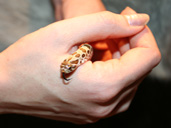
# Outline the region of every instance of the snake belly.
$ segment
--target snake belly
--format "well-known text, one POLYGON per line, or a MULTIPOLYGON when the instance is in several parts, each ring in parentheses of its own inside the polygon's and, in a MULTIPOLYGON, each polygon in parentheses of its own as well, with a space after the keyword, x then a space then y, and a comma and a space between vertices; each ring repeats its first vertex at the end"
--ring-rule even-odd
POLYGON ((68 80, 65 76, 65 75, 70 73, 77 69, 79 66, 89 60, 91 60, 93 54, 93 50, 92 46, 86 43, 87 44, 82 44, 78 49, 77 51, 76 51, 66 59, 62 62, 60 67, 63 78, 67 81, 71 80, 69 78, 68 80))

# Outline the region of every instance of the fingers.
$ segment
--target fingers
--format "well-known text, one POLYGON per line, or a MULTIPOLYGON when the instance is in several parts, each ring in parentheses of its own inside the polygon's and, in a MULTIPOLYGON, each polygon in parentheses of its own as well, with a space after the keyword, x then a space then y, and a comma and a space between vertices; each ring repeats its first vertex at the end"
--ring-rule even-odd
POLYGON ((118 44, 116 39, 112 39, 114 40, 110 40, 110 43, 108 40, 107 44, 109 49, 112 54, 112 58, 115 59, 119 59, 121 55, 120 51, 119 50, 118 44))
POLYGON ((158 50, 158 48, 154 37, 150 29, 146 26, 143 30, 143 31, 138 34, 131 37, 130 40, 130 46, 133 48, 141 47, 141 48, 145 47, 143 48, 151 48, 156 50, 157 52, 158 50))
POLYGON ((89 42, 103 40, 107 38, 111 38, 126 37, 134 34, 140 31, 144 28, 144 26, 149 20, 149 16, 146 14, 123 15, 116 14, 107 11, 78 17, 66 20, 56 23, 52 24, 51 26, 53 29, 57 37, 58 35, 58 41, 61 37, 61 41, 62 39, 64 43, 63 45, 69 47, 77 43, 84 42, 89 42))
POLYGON ((92 69, 90 66, 89 69, 90 71, 87 77, 91 77, 93 79, 97 81, 101 81, 111 83, 112 86, 117 80, 118 84, 116 85, 115 83, 115 90, 119 89, 120 90, 125 87, 131 84, 142 77, 143 76, 154 68, 160 61, 161 57, 160 53, 156 44, 156 42, 150 30, 146 27, 145 26, 144 30, 133 36, 132 35, 129 41, 130 41, 130 45, 131 49, 129 50, 123 55, 118 59, 115 59, 109 60, 105 62, 96 62, 92 64, 92 69))
MULTIPOLYGON (((155 39, 151 31, 148 27, 149 26, 145 26, 145 29, 143 30, 144 32, 142 32, 136 35, 129 39, 133 39, 131 41, 131 47, 134 47, 132 48, 140 46, 145 47, 151 47, 151 45, 155 48, 159 49, 157 48, 159 47, 157 47, 155 39), (142 34, 146 32, 145 31, 148 33, 146 36, 148 39, 147 40, 151 41, 151 43, 147 43, 144 37, 145 37, 144 35, 142 39, 141 37, 142 40, 141 41, 137 41, 137 37, 139 39, 142 34), (135 38, 136 36, 136 40, 135 38)), ((122 12, 121 14, 125 14, 123 15, 130 14, 136 14, 136 12, 132 9, 130 7, 126 7, 122 12)))
MULTIPOLYGON (((123 38, 119 40, 118 41, 118 47, 121 55, 122 55, 130 49, 129 39, 127 38, 123 38)), ((130 7, 126 7, 121 13, 121 15, 127 15, 132 14, 136 14, 136 12, 132 9, 130 7)))
POLYGON ((141 77, 142 77, 143 74, 145 74, 151 70, 160 62, 161 58, 161 56, 155 40, 153 35, 148 27, 146 26, 143 31, 135 35, 130 38, 130 46, 132 49, 122 56, 120 60, 120 64, 123 64, 125 68, 121 67, 125 70, 122 71, 125 72, 125 77, 130 78, 129 81, 130 82, 141 77), (131 76, 133 77, 128 77, 131 76))
POLYGON ((120 58, 119 67, 117 67, 121 69, 120 72, 121 73, 123 78, 128 78, 128 80, 124 82, 126 82, 130 83, 141 77, 148 72, 154 68, 159 62, 161 58, 160 53, 158 49, 155 41, 152 34, 151 34, 150 30, 146 28, 140 33, 134 36, 130 39, 130 42, 132 49, 128 51, 120 58))
MULTIPOLYGON (((121 63, 126 65, 125 74, 128 73, 127 76, 131 75, 131 70, 134 75, 133 77, 136 78, 143 76, 141 75, 148 72, 160 62, 161 56, 155 40, 153 35, 148 27, 146 26, 143 31, 131 37, 129 41, 130 43, 130 48, 138 48, 136 49, 131 49, 128 53, 121 57, 120 62, 121 63), (135 77, 136 76, 138 77, 135 77)), ((136 13, 135 11, 128 7, 121 13, 136 13)), ((120 51, 127 51, 122 49, 124 48, 122 47, 120 47, 120 51)), ((127 44, 126 41, 122 40, 120 42, 127 44)))
MULTIPOLYGON (((110 49, 116 49, 116 45, 117 45, 118 51, 117 52, 113 52, 113 58, 121 58, 119 57, 122 55, 130 49, 129 39, 127 38, 123 38, 115 40, 116 41, 114 42, 118 44, 113 44, 113 47, 111 43, 110 49), (120 54, 120 56, 118 56, 116 57, 115 54, 118 53, 120 54)), ((121 13, 121 15, 137 14, 136 13, 136 12, 130 8, 128 7, 126 7, 121 13)))
POLYGON ((128 38, 123 38, 119 40, 118 43, 119 50, 121 55, 122 55, 128 51, 129 49, 130 51, 130 47, 129 40, 128 38))

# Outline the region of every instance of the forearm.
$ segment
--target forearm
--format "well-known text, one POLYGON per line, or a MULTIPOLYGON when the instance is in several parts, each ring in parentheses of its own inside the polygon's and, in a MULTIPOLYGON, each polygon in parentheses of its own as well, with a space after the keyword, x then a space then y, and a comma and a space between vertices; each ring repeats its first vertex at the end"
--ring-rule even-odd
POLYGON ((105 7, 101 1, 102 0, 53 0, 53 1, 55 8, 56 17, 60 17, 56 15, 63 15, 61 16, 65 19, 69 18, 83 15, 93 13, 99 12, 100 11, 104 11, 105 9, 105 7), (62 14, 59 13, 59 4, 61 4, 62 8, 61 7, 62 14))
POLYGON ((63 12, 64 18, 69 18, 77 16, 85 15, 86 14, 95 13, 100 11, 104 11, 105 9, 105 8, 102 2, 100 1, 102 0, 63 0, 63 12))

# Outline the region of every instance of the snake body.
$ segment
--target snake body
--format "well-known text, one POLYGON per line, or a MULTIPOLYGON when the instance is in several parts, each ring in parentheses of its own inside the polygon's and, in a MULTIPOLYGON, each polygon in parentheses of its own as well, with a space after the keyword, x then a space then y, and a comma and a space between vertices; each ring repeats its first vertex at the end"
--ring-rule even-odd
POLYGON ((71 80, 69 78, 68 80, 65 76, 65 75, 70 73, 77 69, 80 65, 91 59, 93 54, 93 50, 92 46, 86 43, 87 44, 82 44, 78 49, 77 51, 76 51, 66 59, 62 62, 60 67, 63 78, 67 81, 71 80))

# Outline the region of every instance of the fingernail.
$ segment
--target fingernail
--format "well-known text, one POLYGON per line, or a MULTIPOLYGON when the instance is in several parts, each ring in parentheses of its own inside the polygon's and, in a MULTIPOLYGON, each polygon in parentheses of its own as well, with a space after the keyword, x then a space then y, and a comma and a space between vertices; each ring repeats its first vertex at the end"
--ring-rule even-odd
POLYGON ((133 14, 131 15, 125 15, 126 18, 128 22, 131 26, 142 26, 146 25, 149 21, 150 19, 149 15, 145 14, 133 14))
POLYGON ((131 9, 129 6, 126 6, 124 10, 131 9))
POLYGON ((124 9, 124 10, 130 13, 127 14, 136 14, 136 11, 131 8, 128 6, 124 9))

